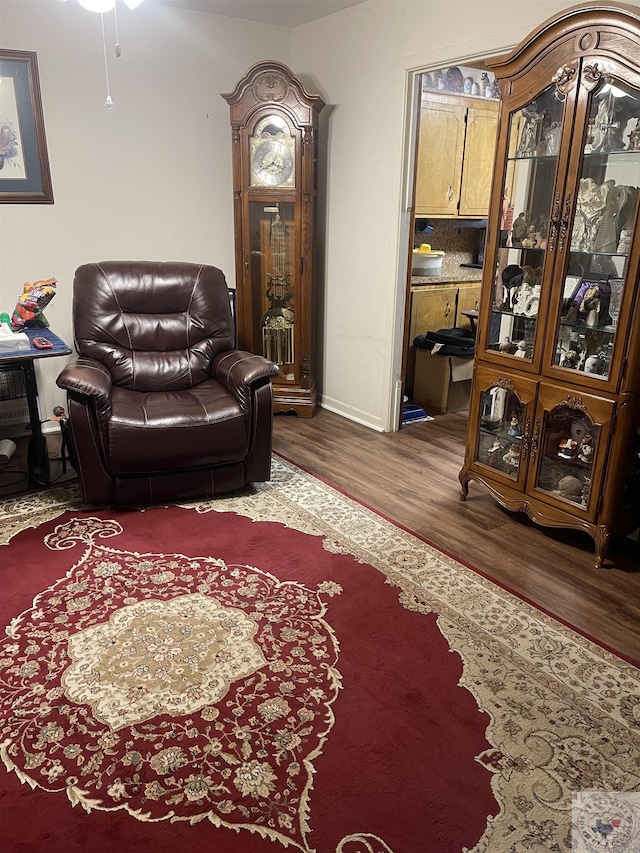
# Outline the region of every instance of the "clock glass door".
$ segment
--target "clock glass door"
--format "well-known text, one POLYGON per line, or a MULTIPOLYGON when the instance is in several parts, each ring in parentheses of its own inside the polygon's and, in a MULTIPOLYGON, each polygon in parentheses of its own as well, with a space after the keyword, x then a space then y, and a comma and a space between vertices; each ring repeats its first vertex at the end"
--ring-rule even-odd
POLYGON ((253 340, 257 346, 255 350, 277 364, 281 372, 280 379, 295 381, 296 339, 296 323, 294 295, 295 288, 293 258, 298 256, 294 251, 295 219, 295 204, 283 202, 274 203, 254 201, 249 204, 251 244, 251 292, 253 296, 253 340))

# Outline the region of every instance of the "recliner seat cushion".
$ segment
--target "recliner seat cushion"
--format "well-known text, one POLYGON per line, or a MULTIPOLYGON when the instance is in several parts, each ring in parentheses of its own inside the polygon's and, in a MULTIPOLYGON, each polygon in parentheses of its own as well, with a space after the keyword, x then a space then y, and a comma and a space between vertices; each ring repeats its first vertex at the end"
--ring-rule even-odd
POLYGON ((179 391, 140 392, 121 387, 113 387, 112 413, 107 430, 107 456, 113 473, 120 476, 175 471, 231 463, 243 460, 248 451, 249 431, 245 415, 235 398, 215 380, 208 380, 194 387, 179 391))

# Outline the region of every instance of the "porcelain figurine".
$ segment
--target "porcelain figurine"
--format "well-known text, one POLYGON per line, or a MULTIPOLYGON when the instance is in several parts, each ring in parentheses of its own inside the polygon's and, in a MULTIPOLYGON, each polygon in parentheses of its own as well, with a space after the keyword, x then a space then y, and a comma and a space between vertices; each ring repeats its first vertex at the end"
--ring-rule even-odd
POLYGON ((558 453, 557 455, 562 458, 568 460, 574 457, 577 447, 577 442, 571 438, 566 438, 560 441, 558 453))
POLYGON ((503 457, 503 461, 508 470, 510 468, 516 469, 519 467, 520 447, 514 443, 509 446, 508 452, 503 457))
POLYGON ((521 437, 522 433, 519 423, 519 418, 515 413, 511 418, 510 425, 508 429, 508 435, 512 437, 521 437))
POLYGON ((591 433, 587 433, 583 438, 579 447, 578 458, 581 461, 586 464, 591 464, 593 453, 592 437, 591 433))

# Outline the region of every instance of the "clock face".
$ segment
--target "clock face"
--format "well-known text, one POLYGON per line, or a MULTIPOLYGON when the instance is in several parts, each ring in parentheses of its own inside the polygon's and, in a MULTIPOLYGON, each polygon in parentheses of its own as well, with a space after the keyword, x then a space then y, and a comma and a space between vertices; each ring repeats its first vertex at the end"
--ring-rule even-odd
POLYGON ((293 185, 294 161, 292 151, 283 141, 276 139, 266 139, 258 144, 254 149, 251 161, 251 185, 276 187, 293 185))

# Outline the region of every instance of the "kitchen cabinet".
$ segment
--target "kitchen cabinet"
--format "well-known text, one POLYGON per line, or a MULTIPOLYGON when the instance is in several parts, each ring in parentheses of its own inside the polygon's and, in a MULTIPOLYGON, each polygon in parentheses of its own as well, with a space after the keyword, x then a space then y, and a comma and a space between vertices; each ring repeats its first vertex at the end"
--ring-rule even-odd
POLYGON ((415 215, 454 218, 471 218, 486 217, 488 213, 497 126, 498 102, 454 96, 429 95, 422 98, 420 113, 416 170, 415 215))
POLYGON ((409 339, 411 344, 417 335, 430 331, 435 331, 454 327, 471 328, 467 318, 460 314, 462 310, 478 309, 480 294, 480 282, 449 282, 431 284, 413 285, 411 289, 411 314, 409 339))
POLYGON ((480 283, 474 283, 470 282, 459 286, 457 309, 457 313, 456 326, 467 330, 471 333, 475 335, 475 323, 470 320, 471 319, 462 312, 469 311, 479 311, 481 288, 480 283))
POLYGON ((417 335, 423 334, 427 331, 434 331, 439 329, 452 328, 455 324, 458 289, 458 284, 445 283, 447 284, 431 284, 412 287, 411 300, 411 311, 410 334, 409 340, 411 344, 417 335))
POLYGON ((473 327, 468 318, 460 313, 467 308, 477 310, 480 291, 480 282, 447 282, 443 283, 421 284, 413 285, 411 289, 411 303, 409 341, 405 380, 407 390, 414 389, 416 362, 416 347, 412 344, 416 336, 432 331, 456 327, 468 329, 471 335, 473 327))
POLYGON ((636 48, 640 38, 640 15, 629 7, 587 5, 566 10, 545 23, 509 55, 488 61, 499 82, 502 96, 489 218, 465 461, 459 476, 465 500, 471 480, 477 482, 507 509, 523 511, 538 524, 586 531, 595 543, 595 566, 602 566, 612 536, 631 532, 640 526, 640 235, 637 220, 640 173, 640 65, 636 48), (504 205, 513 205, 517 217, 505 231, 504 205))

